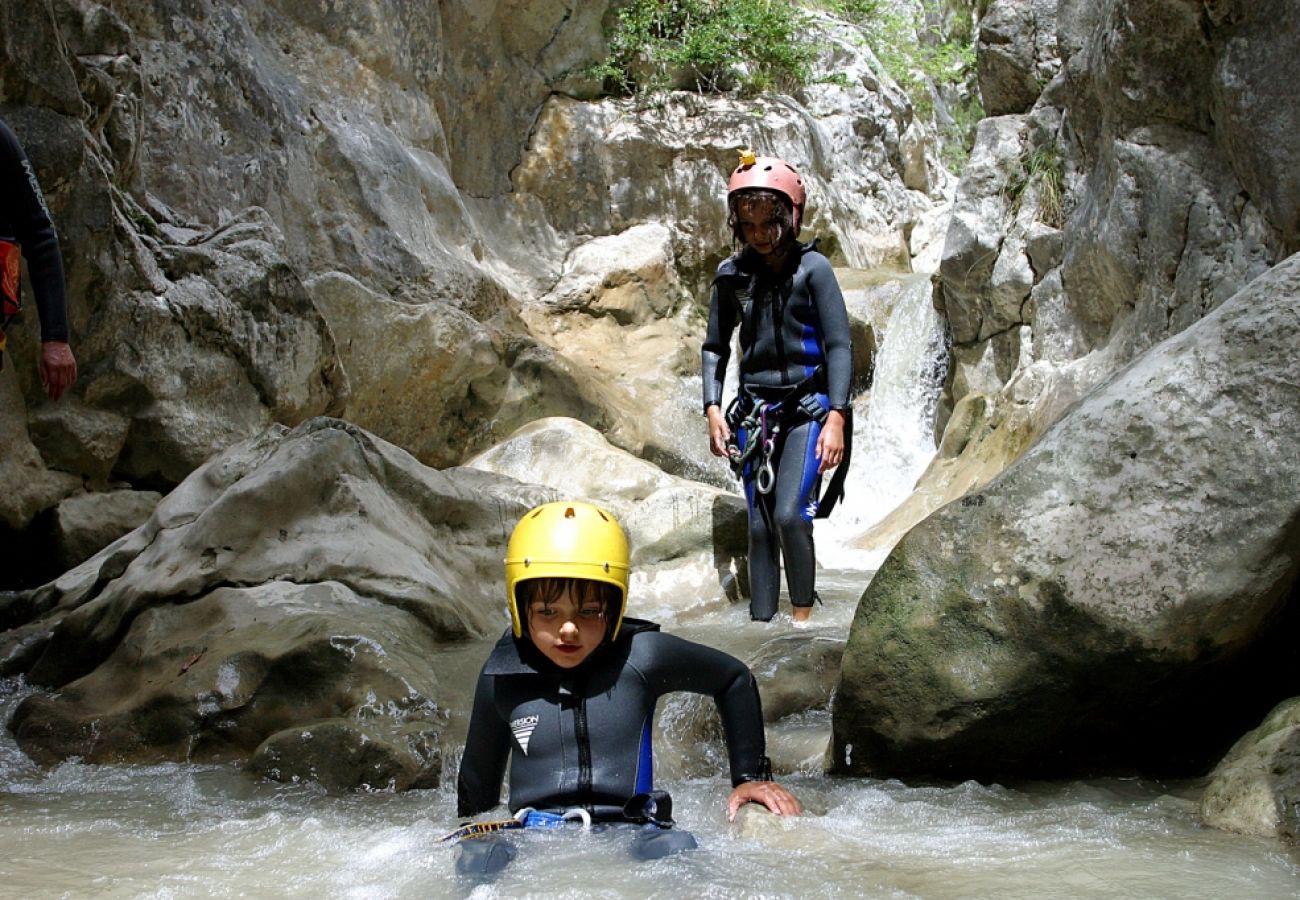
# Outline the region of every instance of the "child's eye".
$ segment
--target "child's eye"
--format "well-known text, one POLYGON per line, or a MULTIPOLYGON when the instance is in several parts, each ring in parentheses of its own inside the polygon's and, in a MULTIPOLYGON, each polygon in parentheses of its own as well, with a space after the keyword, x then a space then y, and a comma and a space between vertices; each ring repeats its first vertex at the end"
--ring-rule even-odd
POLYGON ((592 620, 601 618, 603 615, 603 610, 599 608, 586 608, 579 611, 579 616, 587 620, 592 620))
POLYGON ((556 611, 552 608, 547 608, 543 607, 541 608, 535 608, 533 612, 537 615, 547 618, 553 617, 556 611))

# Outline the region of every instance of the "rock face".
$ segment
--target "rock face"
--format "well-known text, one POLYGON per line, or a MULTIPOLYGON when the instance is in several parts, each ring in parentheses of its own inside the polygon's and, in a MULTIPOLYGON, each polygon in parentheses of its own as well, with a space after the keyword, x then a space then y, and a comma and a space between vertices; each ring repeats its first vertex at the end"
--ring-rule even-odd
POLYGON ((25 671, 31 682, 58 689, 26 699, 9 723, 26 753, 46 763, 76 755, 92 762, 255 759, 256 770, 277 778, 311 777, 339 787, 435 785, 440 770, 439 740, 448 712, 439 667, 456 666, 447 648, 497 632, 504 614, 498 586, 505 539, 518 516, 553 493, 474 470, 430 471, 405 452, 338 420, 314 419, 292 431, 278 425, 210 460, 165 498, 145 524, 38 592, 11 599, 0 652, 6 673, 25 671))
POLYGON ((340 420, 317 418, 291 430, 279 425, 231 448, 196 470, 160 503, 144 524, 37 592, 7 596, 0 610, 0 674, 26 673, 29 681, 55 690, 25 699, 9 724, 25 752, 44 764, 76 756, 95 762, 242 760, 263 776, 286 780, 311 779, 335 788, 436 786, 449 722, 468 708, 465 653, 481 663, 481 639, 497 636, 506 622, 500 567, 510 529, 527 508, 564 496, 599 502, 618 514, 633 543, 638 616, 663 617, 728 606, 745 546, 745 515, 741 499, 712 487, 677 478, 608 444, 596 431, 573 420, 542 419, 465 468, 432 471, 404 451, 340 420), (677 590, 646 589, 655 578, 670 581, 677 590))
POLYGON ((982 421, 947 446, 958 455, 944 458, 921 484, 930 510, 991 478, 1039 438, 1077 399, 1150 347, 1188 327, 1296 249, 1297 143, 1280 135, 1295 133, 1300 113, 1295 93, 1275 88, 1300 78, 1300 61, 1291 50, 1300 38, 1300 10, 1280 0, 1205 4, 1191 0, 995 0, 980 25, 979 80, 991 118, 980 124, 972 157, 959 185, 941 268, 939 302, 953 326, 953 357, 946 397, 947 410, 977 402, 984 410, 982 421))
POLYGON ((935 513, 901 540, 863 596, 850 633, 835 709, 834 770, 853 774, 975 776, 1057 772, 1085 766, 1159 761, 1164 768, 1205 766, 1247 715, 1258 715, 1297 679, 1286 648, 1268 642, 1295 622, 1290 596, 1300 569, 1300 458, 1292 439, 1300 426, 1300 261, 1297 254, 1197 323, 1152 349, 1078 404, 1069 415, 988 486, 935 513), (1271 680, 1251 665, 1277 667, 1271 680))
POLYGON ((573 73, 605 53, 606 3, 452 2, 417 8, 397 0, 368 0, 341 12, 336 3, 272 1, 135 4, 56 0, 5 7, 0 109, 29 147, 63 240, 80 382, 63 403, 45 404, 35 380, 35 336, 20 328, 13 345, 20 407, 0 423, 7 454, 0 475, 0 521, 15 532, 82 486, 168 490, 211 455, 276 423, 292 426, 321 413, 346 418, 435 466, 456 465, 538 417, 567 415, 596 425, 620 446, 684 474, 721 482, 702 440, 675 440, 694 406, 700 314, 713 268, 729 247, 721 197, 737 149, 750 144, 804 165, 813 191, 808 228, 842 262, 909 264, 908 234, 944 194, 947 180, 931 141, 894 85, 881 80, 854 32, 824 16, 821 67, 844 77, 811 86, 797 98, 709 99, 682 93, 653 101, 577 99, 595 92, 573 73))
POLYGON ((1255 729, 1243 737, 1214 770, 1201 800, 1201 815, 1206 824, 1229 831, 1269 837, 1282 837, 1294 843, 1300 841, 1300 697, 1281 704, 1255 729))

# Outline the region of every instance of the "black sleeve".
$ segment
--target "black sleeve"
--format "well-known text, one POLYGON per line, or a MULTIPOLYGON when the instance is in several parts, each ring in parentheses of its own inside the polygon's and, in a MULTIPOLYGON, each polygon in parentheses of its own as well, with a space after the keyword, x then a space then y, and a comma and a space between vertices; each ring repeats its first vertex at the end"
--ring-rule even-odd
POLYGON ((826 258, 817 254, 814 264, 810 266, 809 284, 821 326, 826 360, 829 403, 833 409, 846 409, 851 401, 852 363, 851 334, 845 301, 832 267, 826 258))
POLYGON ((765 755, 765 739, 760 696, 752 673, 743 662, 721 651, 660 632, 655 632, 637 636, 649 646, 645 658, 646 676, 661 694, 685 691, 713 696, 720 714, 726 739, 733 787, 749 780, 770 780, 770 765, 765 755))
POLYGON ((500 804, 502 785, 510 751, 510 736, 506 722, 498 715, 494 702, 494 677, 481 672, 479 677, 457 782, 457 816, 469 816, 488 810, 500 804))
POLYGON ((68 341, 68 331, 63 262, 58 239, 30 162, 15 135, 6 124, 0 121, 0 176, 7 186, 6 193, 13 198, 12 209, 4 212, 14 230, 13 238, 20 245, 25 258, 39 315, 42 341, 68 341))
POLYGON ((701 352, 702 361, 703 405, 705 411, 712 404, 722 405, 723 386, 731 350, 731 339, 735 324, 735 306, 731 299, 728 287, 724 279, 715 279, 712 289, 707 329, 701 352))

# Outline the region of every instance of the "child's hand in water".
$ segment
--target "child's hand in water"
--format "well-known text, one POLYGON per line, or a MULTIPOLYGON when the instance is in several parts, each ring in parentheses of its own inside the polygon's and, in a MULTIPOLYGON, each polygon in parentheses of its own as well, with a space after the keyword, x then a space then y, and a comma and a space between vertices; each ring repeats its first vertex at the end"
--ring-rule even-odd
POLYGON ((795 816, 802 813, 802 804, 788 789, 775 782, 769 781, 751 781, 740 784, 732 791, 728 801, 728 820, 733 822, 740 807, 749 802, 759 803, 775 814, 795 816))

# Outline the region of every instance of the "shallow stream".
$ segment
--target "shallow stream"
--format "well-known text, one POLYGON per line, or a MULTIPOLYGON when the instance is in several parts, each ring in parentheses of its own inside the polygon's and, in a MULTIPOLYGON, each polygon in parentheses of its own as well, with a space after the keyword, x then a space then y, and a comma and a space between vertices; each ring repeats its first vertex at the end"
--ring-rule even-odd
MULTIPOLYGON (((702 848, 664 861, 637 864, 625 857, 626 833, 530 832, 515 862, 495 884, 469 887, 453 879, 453 849, 437 839, 456 824, 452 778, 440 790, 330 796, 313 786, 260 784, 232 767, 183 764, 114 768, 69 762, 44 772, 22 755, 6 731, 0 740, 0 896, 84 898, 295 897, 328 898, 507 897, 879 897, 883 898, 1046 897, 1300 897, 1300 858, 1276 841, 1233 835, 1200 826, 1196 813, 1199 784, 1128 780, 1080 781, 1024 785, 909 786, 890 780, 826 778, 818 773, 830 720, 814 712, 769 726, 773 754, 798 771, 782 778, 803 800, 809 813, 795 821, 748 814, 740 826, 725 822, 726 776, 699 777, 660 769, 660 785, 673 793, 679 825, 696 833, 702 848)), ((740 607, 671 630, 719 643, 743 656, 774 636, 796 633, 785 614, 769 627, 748 623, 740 607)), ((829 572, 820 579, 826 606, 818 608, 815 626, 800 632, 810 639, 842 640, 861 589, 861 573, 829 572)), ((27 688, 12 680, 0 689, 4 719, 27 688)), ((466 648, 466 691, 487 648, 466 648)), ((670 734, 661 734, 661 760, 673 758, 670 734)))

